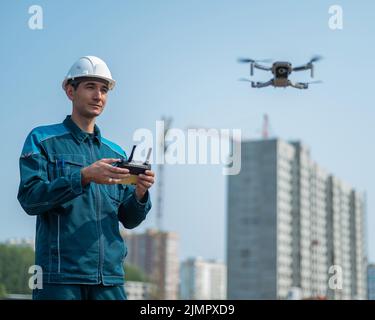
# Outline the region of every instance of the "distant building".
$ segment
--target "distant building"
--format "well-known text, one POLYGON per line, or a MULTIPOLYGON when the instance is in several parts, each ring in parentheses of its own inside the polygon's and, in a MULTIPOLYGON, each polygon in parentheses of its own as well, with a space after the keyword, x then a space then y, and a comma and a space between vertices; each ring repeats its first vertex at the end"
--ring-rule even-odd
POLYGON ((204 300, 221 300, 226 299, 226 268, 225 264, 214 261, 208 261, 198 257, 199 258, 192 258, 188 259, 182 263, 181 268, 180 299, 204 300))
POLYGON ((30 294, 9 294, 3 299, 6 300, 32 300, 32 295, 30 294))
POLYGON ((297 287, 291 287, 289 290, 287 298, 289 300, 301 300, 302 298, 302 292, 301 288, 297 287))
POLYGON ((12 245, 28 247, 33 248, 31 249, 35 250, 35 242, 33 238, 10 238, 5 241, 5 244, 12 245))
POLYGON ((228 177, 228 213, 227 235, 228 287, 228 299, 285 299, 293 297, 304 299, 318 298, 337 299, 366 299, 367 295, 366 283, 365 204, 364 196, 335 177, 327 173, 311 159, 309 149, 299 142, 287 142, 277 139, 246 141, 242 143, 241 174, 228 177))
POLYGON ((124 285, 128 300, 147 300, 152 299, 153 292, 155 292, 155 285, 154 285, 150 283, 135 281, 126 281, 124 285))
POLYGON ((368 299, 371 300, 375 300, 375 264, 369 264, 368 267, 367 271, 368 287, 368 299))
POLYGON ((125 261, 128 263, 138 267, 156 287, 155 294, 152 299, 174 300, 178 299, 179 279, 179 267, 178 244, 179 242, 177 233, 171 232, 166 232, 150 229, 145 232, 140 234, 134 233, 128 233, 122 232, 124 238, 128 247, 128 254, 125 261))

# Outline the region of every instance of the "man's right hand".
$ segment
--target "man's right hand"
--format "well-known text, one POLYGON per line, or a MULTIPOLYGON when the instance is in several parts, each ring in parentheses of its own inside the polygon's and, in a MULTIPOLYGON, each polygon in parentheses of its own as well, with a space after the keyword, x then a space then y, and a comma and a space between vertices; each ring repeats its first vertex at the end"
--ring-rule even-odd
POLYGON ((115 167, 111 164, 117 162, 121 159, 107 158, 95 162, 89 166, 86 167, 81 170, 82 182, 82 186, 85 186, 91 182, 99 184, 115 184, 120 183, 121 180, 130 177, 129 170, 124 168, 115 167))

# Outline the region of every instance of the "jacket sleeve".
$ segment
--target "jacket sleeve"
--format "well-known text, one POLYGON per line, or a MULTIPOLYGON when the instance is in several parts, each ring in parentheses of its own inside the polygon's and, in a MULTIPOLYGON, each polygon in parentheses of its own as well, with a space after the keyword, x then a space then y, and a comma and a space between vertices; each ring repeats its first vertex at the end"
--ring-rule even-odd
POLYGON ((36 136, 31 131, 25 142, 19 162, 20 170, 20 183, 17 198, 25 212, 30 215, 37 215, 42 214, 75 198, 84 192, 81 182, 81 175, 80 171, 74 172, 69 176, 62 176, 50 181, 47 172, 48 161, 47 156, 36 136))
POLYGON ((135 195, 135 187, 130 185, 126 187, 124 198, 120 206, 118 214, 119 221, 122 223, 125 228, 131 229, 136 227, 145 219, 147 214, 150 210, 152 206, 149 191, 147 191, 144 197, 141 201, 138 201, 135 195))

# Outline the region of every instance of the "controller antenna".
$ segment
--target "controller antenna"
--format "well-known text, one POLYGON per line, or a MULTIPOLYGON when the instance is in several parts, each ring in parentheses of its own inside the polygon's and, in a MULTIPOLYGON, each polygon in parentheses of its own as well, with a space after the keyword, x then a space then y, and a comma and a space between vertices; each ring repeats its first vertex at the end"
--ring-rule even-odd
POLYGON ((145 162, 142 164, 147 165, 149 164, 150 155, 151 155, 152 148, 149 148, 147 156, 145 162))
POLYGON ((128 162, 131 162, 133 157, 136 146, 137 145, 133 145, 133 146, 130 156, 128 160, 128 162))

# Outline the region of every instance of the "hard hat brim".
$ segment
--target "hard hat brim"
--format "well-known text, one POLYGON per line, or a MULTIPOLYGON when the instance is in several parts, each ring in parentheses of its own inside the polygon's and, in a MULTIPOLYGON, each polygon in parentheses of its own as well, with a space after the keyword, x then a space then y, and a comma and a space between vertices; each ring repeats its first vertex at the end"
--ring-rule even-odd
POLYGON ((65 91, 66 89, 66 87, 69 80, 77 80, 80 82, 91 79, 92 80, 104 80, 108 85, 108 89, 111 90, 115 87, 116 81, 112 79, 106 77, 94 75, 89 75, 85 76, 82 76, 66 78, 62 83, 62 87, 65 91))

